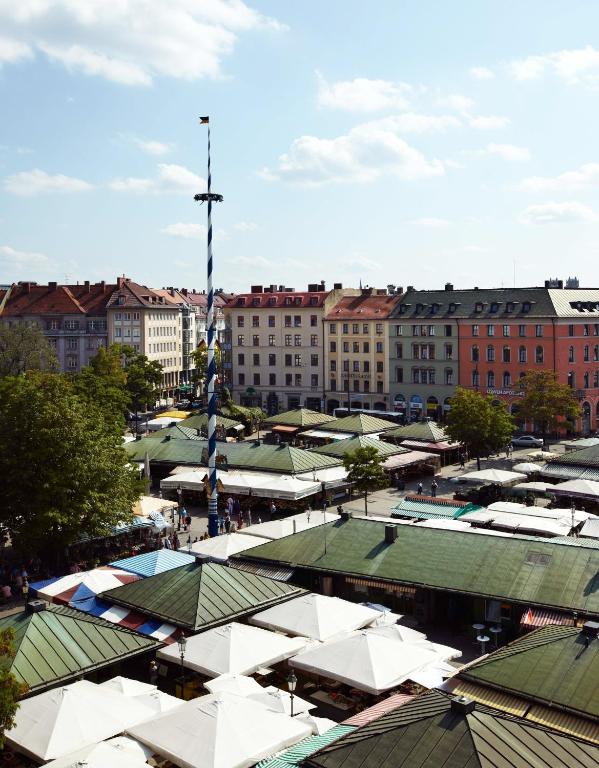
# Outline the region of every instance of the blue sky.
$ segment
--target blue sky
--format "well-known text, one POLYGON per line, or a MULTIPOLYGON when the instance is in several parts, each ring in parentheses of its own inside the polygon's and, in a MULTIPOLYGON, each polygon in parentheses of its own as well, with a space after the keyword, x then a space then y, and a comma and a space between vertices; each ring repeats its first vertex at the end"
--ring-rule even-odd
POLYGON ((439 287, 449 280, 459 287, 512 285, 539 285, 546 277, 578 275, 584 285, 599 285, 599 5, 593 2, 421 1, 380 0, 375 4, 343 0, 279 2, 224 0, 27 0, 0 0, 0 283, 16 280, 111 280, 124 273, 145 284, 205 288, 205 210, 192 201, 206 176, 205 128, 198 125, 197 115, 210 114, 213 134, 213 187, 226 198, 214 213, 216 284, 239 292, 253 283, 284 283, 299 289, 311 282, 439 287))

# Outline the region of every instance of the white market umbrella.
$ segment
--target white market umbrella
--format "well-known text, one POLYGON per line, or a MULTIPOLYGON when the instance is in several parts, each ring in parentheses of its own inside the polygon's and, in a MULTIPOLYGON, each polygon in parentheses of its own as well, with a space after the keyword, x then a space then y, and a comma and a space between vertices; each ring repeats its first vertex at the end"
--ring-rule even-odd
POLYGON ((539 465, 531 462, 523 462, 517 464, 512 467, 513 471, 517 472, 521 472, 525 474, 530 474, 540 472, 541 468, 539 465))
POLYGON ((321 735, 339 724, 338 723, 328 718, 317 717, 308 713, 300 713, 295 719, 307 724, 312 728, 312 735, 321 735))
POLYGON ((592 499, 599 497, 599 482, 582 479, 576 479, 556 484, 551 490, 556 495, 561 495, 592 499))
POLYGON ((101 742, 46 764, 46 768, 80 768, 83 764, 87 768, 147 768, 147 759, 153 754, 153 750, 147 747, 136 740, 125 736, 120 736, 110 740, 101 742))
POLYGON ((39 761, 55 759, 121 733, 128 727, 136 724, 152 716, 152 711, 132 697, 128 697, 85 680, 81 680, 64 687, 47 691, 22 701, 16 714, 14 727, 5 733, 7 742, 17 750, 32 756, 39 761))
POLYGON ((450 665, 442 661, 436 664, 428 666, 423 669, 411 674, 411 680, 426 688, 436 688, 443 684, 446 679, 456 674, 458 670, 450 665))
POLYGON ((150 693, 157 690, 158 686, 121 676, 117 676, 99 684, 101 688, 108 689, 115 691, 125 696, 139 696, 150 693))
POLYGON ((183 700, 159 690, 156 690, 136 697, 136 699, 150 710, 153 716, 162 714, 178 708, 184 703, 183 700))
POLYGON ((372 632, 397 642, 425 649, 432 652, 436 655, 439 662, 443 662, 461 657, 462 653, 459 649, 433 642, 427 639, 426 635, 409 628, 398 625, 388 626, 377 627, 371 630, 372 632))
MULTIPOLYGON (((208 676, 216 676, 229 673, 252 674, 262 667, 267 667, 289 658, 303 649, 307 643, 305 638, 291 638, 255 627, 233 622, 187 638, 184 666, 208 676)), ((175 643, 166 648, 160 649, 157 654, 158 658, 180 664, 179 648, 175 643)))
POLYGON ((363 630, 340 640, 324 644, 319 647, 309 650, 289 660, 290 665, 299 670, 340 681, 361 690, 377 695, 398 686, 406 680, 411 678, 411 674, 439 661, 437 654, 430 650, 411 643, 399 644, 396 640, 383 636, 372 630, 363 630))
POLYGON ((288 716, 271 711, 254 701, 228 693, 206 695, 187 702, 174 712, 130 729, 129 733, 152 748, 156 752, 182 768, 248 768, 257 762, 300 741, 311 734, 311 728, 304 723, 288 716))
POLYGON ((247 696, 253 693, 261 693, 264 689, 254 678, 239 674, 231 674, 229 675, 222 675, 204 683, 204 687, 211 693, 219 693, 224 692, 231 693, 242 696, 247 696))
MULTIPOLYGON (((289 692, 277 688, 273 686, 268 686, 259 693, 250 693, 247 698, 257 702, 265 706, 269 710, 289 715, 291 714, 291 697, 289 692)), ((308 712, 313 709, 317 709, 317 705, 311 703, 294 694, 293 701, 293 711, 294 715, 308 712)))
POLYGON ((250 618, 251 623, 261 627, 278 630, 291 634, 309 637, 320 641, 324 641, 342 633, 352 631, 370 624, 380 617, 380 612, 339 598, 310 593, 265 610, 250 618))
POLYGON ((492 483, 502 485, 506 485, 526 479, 526 475, 522 473, 496 469, 485 469, 485 470, 469 472, 464 474, 459 477, 460 480, 469 482, 492 483))
POLYGON ((237 532, 218 536, 193 543, 190 549, 186 546, 180 548, 181 551, 189 552, 199 558, 212 560, 222 562, 226 562, 231 556, 268 542, 270 539, 246 535, 243 533, 237 532))

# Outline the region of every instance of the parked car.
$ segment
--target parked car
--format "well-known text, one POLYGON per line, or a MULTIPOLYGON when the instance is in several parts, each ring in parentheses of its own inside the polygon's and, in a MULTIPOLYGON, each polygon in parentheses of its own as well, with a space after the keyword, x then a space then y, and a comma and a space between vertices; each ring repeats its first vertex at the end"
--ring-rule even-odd
POLYGON ((535 437, 531 435, 521 435, 513 437, 512 442, 511 440, 513 446, 524 447, 528 447, 543 448, 543 439, 535 437))

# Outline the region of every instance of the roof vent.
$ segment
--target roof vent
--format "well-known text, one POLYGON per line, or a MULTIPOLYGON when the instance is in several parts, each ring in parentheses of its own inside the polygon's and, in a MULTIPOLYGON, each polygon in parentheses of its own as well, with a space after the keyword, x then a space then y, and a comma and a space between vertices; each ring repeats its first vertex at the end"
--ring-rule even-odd
POLYGON ((582 634, 593 639, 597 638, 599 634, 599 622, 588 621, 583 624, 582 630, 582 634))
POLYGON ((391 524, 385 524, 385 543, 390 544, 394 543, 397 538, 398 532, 398 526, 391 524))
POLYGON ((29 601, 26 605, 26 611, 29 613, 36 613, 44 611, 47 609, 47 603, 45 600, 41 600, 33 600, 29 601))
POLYGON ((470 699, 465 696, 457 696, 451 699, 451 711, 459 714, 466 715, 472 713, 475 709, 475 701, 470 699))

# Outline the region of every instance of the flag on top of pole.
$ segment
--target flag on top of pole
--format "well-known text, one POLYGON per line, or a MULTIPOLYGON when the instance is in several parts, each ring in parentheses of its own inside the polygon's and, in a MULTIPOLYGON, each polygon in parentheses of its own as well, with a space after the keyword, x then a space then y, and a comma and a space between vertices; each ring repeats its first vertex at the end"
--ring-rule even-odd
POLYGON ((209 116, 203 116, 199 118, 200 120, 200 124, 209 124, 209 116))

